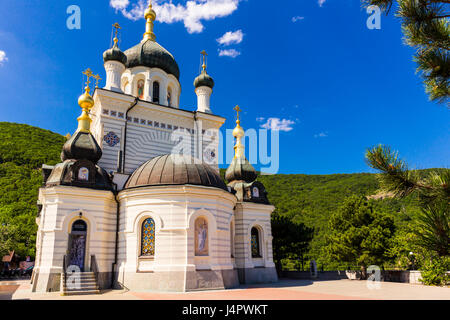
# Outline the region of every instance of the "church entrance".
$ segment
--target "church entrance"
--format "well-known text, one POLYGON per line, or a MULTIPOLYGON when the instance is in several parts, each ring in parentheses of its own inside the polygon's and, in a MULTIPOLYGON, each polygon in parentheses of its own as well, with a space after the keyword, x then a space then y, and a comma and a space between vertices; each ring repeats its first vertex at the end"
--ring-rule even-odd
POLYGON ((71 233, 69 236, 69 266, 78 266, 82 272, 84 271, 85 259, 86 247, 87 229, 87 225, 85 221, 81 220, 77 220, 77 221, 73 223, 71 233))

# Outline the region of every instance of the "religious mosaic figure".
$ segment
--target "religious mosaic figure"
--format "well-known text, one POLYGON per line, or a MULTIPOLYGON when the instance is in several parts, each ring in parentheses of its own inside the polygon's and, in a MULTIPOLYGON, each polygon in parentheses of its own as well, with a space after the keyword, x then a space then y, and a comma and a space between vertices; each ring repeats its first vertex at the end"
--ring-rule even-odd
POLYGON ((78 179, 84 181, 88 181, 89 179, 89 170, 87 168, 83 167, 79 169, 78 175, 78 179))
POLYGON ((208 225, 205 219, 201 218, 200 218, 196 220, 195 227, 195 249, 196 247, 195 254, 198 256, 207 256, 208 254, 208 225))
POLYGON ((139 80, 138 83, 138 97, 141 99, 143 99, 144 95, 144 80, 139 80))

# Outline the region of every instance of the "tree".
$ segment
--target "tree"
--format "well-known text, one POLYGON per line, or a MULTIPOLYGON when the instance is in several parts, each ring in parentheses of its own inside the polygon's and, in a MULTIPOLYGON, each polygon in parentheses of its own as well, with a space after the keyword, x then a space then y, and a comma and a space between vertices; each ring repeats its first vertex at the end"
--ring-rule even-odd
POLYGON ((17 244, 16 238, 18 229, 16 226, 12 225, 0 224, 0 258, 4 256, 5 255, 9 254, 10 251, 14 250, 17 244))
POLYGON ((356 264, 361 267, 362 275, 362 279, 366 278, 366 270, 369 265, 374 264, 382 264, 389 259, 389 250, 392 244, 391 239, 395 231, 394 221, 389 217, 374 210, 372 206, 365 197, 352 196, 345 200, 342 206, 335 212, 331 215, 328 225, 329 233, 327 236, 327 244, 324 248, 325 253, 332 259, 351 264, 356 264))
POLYGON ((307 227, 302 223, 294 223, 287 217, 274 214, 271 220, 273 240, 272 242, 273 248, 274 261, 276 265, 278 273, 280 274, 282 270, 282 260, 288 258, 298 259, 303 257, 307 250, 310 242, 313 236, 313 229, 307 227))
POLYGON ((450 223, 449 217, 450 213, 450 169, 435 169, 424 171, 409 170, 407 165, 403 160, 399 159, 398 152, 393 152, 389 146, 379 145, 366 150, 366 160, 369 166, 379 171, 378 177, 382 191, 390 194, 394 197, 403 198, 411 194, 416 194, 419 203, 421 207, 421 212, 416 218, 416 225, 417 245, 436 254, 441 257, 449 255, 450 223))
MULTIPOLYGON (((418 66, 417 70, 423 79, 426 91, 432 101, 436 101, 442 103, 448 102, 450 94, 449 84, 450 70, 450 59, 449 55, 450 41, 450 28, 448 18, 450 15, 448 10, 449 0, 397 0, 398 8, 396 14, 402 21, 402 29, 404 36, 404 40, 406 44, 416 49, 416 53, 414 59, 418 66)), ((362 0, 366 6, 373 5, 377 5, 388 14, 394 4, 395 0, 362 0)))

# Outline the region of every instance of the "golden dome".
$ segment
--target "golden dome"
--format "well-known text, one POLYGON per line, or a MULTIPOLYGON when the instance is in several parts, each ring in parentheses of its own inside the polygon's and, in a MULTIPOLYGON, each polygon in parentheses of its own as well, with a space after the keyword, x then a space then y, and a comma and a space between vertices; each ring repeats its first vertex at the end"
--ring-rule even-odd
POLYGON ((240 125, 240 120, 237 120, 236 123, 237 125, 233 131, 233 136, 237 138, 241 138, 245 136, 245 133, 243 129, 240 125))
POLYGON ((81 95, 78 99, 78 103, 82 109, 86 109, 91 110, 94 105, 94 101, 92 97, 90 95, 88 90, 86 90, 86 92, 81 95))
POLYGON ((150 2, 149 6, 144 13, 144 15, 145 19, 151 18, 149 19, 154 20, 156 19, 156 12, 152 9, 152 5, 150 2))

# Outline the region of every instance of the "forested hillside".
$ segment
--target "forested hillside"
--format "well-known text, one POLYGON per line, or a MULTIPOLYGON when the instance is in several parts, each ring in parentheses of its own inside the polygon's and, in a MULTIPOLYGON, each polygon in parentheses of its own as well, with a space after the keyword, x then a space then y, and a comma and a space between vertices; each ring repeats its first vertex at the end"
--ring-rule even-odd
MULTIPOLYGON (((19 227, 16 239, 17 244, 16 251, 23 256, 27 254, 34 255, 36 229, 35 219, 37 210, 36 205, 38 190, 42 182, 40 168, 43 163, 54 164, 60 161, 59 157, 65 138, 58 134, 28 125, 0 122, 0 223, 19 227)), ((262 176, 258 178, 266 186, 270 200, 276 207, 279 214, 289 217, 293 222, 300 222, 314 229, 314 236, 309 253, 304 257, 308 259, 314 258, 320 263, 328 263, 322 258, 321 249, 324 245, 328 218, 349 195, 372 195, 376 193, 378 185, 375 175, 371 174, 302 175, 297 173, 290 175, 280 175, 262 176)), ((407 216, 401 213, 414 211, 415 207, 411 199, 401 201, 388 199, 372 201, 387 214, 394 216, 396 223, 400 225, 407 222, 407 216)))
POLYGON ((59 157, 65 137, 50 131, 22 124, 0 122, 0 224, 7 226, 11 229, 15 229, 14 235, 15 249, 22 258, 28 255, 34 256, 37 226, 35 222, 37 209, 36 205, 38 190, 42 183, 40 168, 43 163, 50 164, 55 164, 59 161, 59 157))

